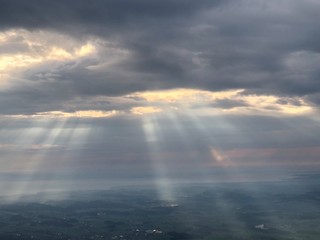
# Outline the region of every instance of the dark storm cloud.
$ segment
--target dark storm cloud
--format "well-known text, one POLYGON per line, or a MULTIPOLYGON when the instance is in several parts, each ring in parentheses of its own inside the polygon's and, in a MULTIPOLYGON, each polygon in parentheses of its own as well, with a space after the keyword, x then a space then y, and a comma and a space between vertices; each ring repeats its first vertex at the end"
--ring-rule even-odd
MULTIPOLYGON (((320 46, 320 36, 318 28, 320 5, 315 1, 245 1, 208 1, 204 0, 194 1, 171 0, 160 1, 140 0, 136 1, 120 0, 104 1, 100 0, 90 1, 63 0, 53 1, 39 1, 0 0, 0 28, 4 30, 14 28, 22 28, 32 30, 48 30, 62 33, 84 41, 89 38, 96 37, 110 42, 114 48, 126 51, 126 55, 110 65, 94 69, 90 68, 103 64, 108 53, 107 47, 102 44, 98 46, 99 53, 97 59, 87 59, 79 64, 69 63, 63 66, 46 66, 46 63, 36 69, 30 69, 23 76, 28 82, 15 87, 1 96, 1 113, 11 113, 7 106, 32 112, 64 109, 63 102, 79 96, 112 96, 121 95, 136 91, 174 88, 178 87, 207 89, 212 91, 239 88, 243 88, 252 93, 263 94, 290 95, 306 97, 312 101, 320 90, 319 80, 320 46), (54 71, 58 75, 47 80, 46 74, 54 71), (35 88, 33 82, 38 82, 35 88)), ((2 51, 11 51, 12 47, 1 46, 2 51)))
POLYGON ((127 26, 133 26, 138 23, 144 24, 146 21, 170 20, 182 17, 189 17, 200 10, 212 7, 225 1, 218 0, 212 1, 205 0, 195 1, 190 0, 160 1, 153 1, 141 0, 133 1, 123 0, 119 1, 115 0, 96 0, 91 2, 72 0, 60 0, 56 1, 44 0, 36 0, 27 1, 15 0, 11 1, 3 0, 0 2, 1 6, 0 19, 2 28, 14 28, 21 27, 29 29, 46 28, 52 28, 61 29, 66 28, 71 30, 73 26, 94 28, 85 30, 89 32, 96 28, 101 29, 119 31, 114 28, 120 28, 120 31, 127 26))

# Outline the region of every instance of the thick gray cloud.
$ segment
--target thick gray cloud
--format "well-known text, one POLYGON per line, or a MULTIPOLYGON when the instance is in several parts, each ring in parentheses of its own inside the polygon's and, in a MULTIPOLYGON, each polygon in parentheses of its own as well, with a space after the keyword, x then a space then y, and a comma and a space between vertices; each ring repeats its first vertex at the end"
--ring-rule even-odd
MULTIPOLYGON (((60 0, 53 2, 49 0, 42 1, 38 0, 34 0, 27 2, 19 0, 1 1, 1 26, 4 28, 9 28, 23 27, 33 29, 50 27, 59 29, 64 27, 68 28, 68 25, 75 25, 87 27, 97 25, 97 28, 104 28, 108 30, 115 30, 114 26, 118 28, 129 26, 133 26, 137 23, 147 23, 147 20, 167 20, 178 19, 181 17, 187 17, 196 13, 201 10, 218 5, 225 1, 217 0, 214 1, 202 0, 195 2, 190 0, 184 1, 179 0, 173 1, 166 0, 161 2, 155 1, 138 0, 134 2, 126 0, 119 1, 113 0, 106 1, 100 0, 96 0, 92 2, 69 0, 64 1, 60 0)), ((90 32, 89 28, 87 31, 90 32)))
MULTIPOLYGON (((17 109, 28 109, 26 102, 30 103, 31 112, 62 109, 62 101, 79 96, 95 96, 99 95, 112 96, 125 94, 136 91, 163 89, 179 87, 218 90, 243 88, 252 93, 264 93, 280 95, 296 95, 306 97, 312 101, 316 98, 308 96, 320 92, 320 85, 318 80, 320 56, 319 49, 320 36, 317 31, 320 18, 317 13, 320 7, 317 1, 245 1, 148 1, 144 0, 134 1, 76 1, 72 0, 62 1, 2 1, 0 3, 0 29, 5 30, 15 28, 29 29, 33 31, 44 30, 59 32, 80 40, 97 37, 113 44, 114 48, 126 51, 126 56, 107 67, 95 69, 87 68, 104 63, 108 51, 103 44, 99 44, 99 56, 94 59, 86 59, 80 64, 70 63, 64 66, 43 66, 28 72, 22 76, 30 82, 38 81, 37 87, 25 83, 1 95, 1 105, 13 105, 17 109), (47 81, 45 75, 54 71, 56 76, 47 81), (46 103, 46 107, 38 106, 37 102, 46 103), (21 99, 28 99, 22 105, 21 99)), ((12 51, 12 45, 8 47, 2 46, 1 51, 12 51)), ((7 113, 11 111, 2 106, 1 113, 7 113)), ((15 47, 24 50, 24 45, 15 47)))

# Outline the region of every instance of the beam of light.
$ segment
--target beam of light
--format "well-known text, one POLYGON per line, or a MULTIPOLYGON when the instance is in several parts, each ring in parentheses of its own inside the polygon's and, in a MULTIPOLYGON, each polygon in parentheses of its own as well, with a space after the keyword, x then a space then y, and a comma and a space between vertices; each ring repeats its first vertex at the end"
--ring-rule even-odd
POLYGON ((160 140, 159 135, 161 134, 160 131, 157 120, 156 120, 154 115, 149 115, 142 118, 142 124, 145 135, 146 141, 149 146, 149 149, 151 153, 150 156, 152 163, 155 176, 155 182, 160 199, 164 201, 170 202, 174 202, 175 200, 172 187, 172 183, 167 175, 167 171, 165 162, 162 158, 160 150, 158 145, 160 140))
MULTIPOLYGON (((53 125, 49 126, 45 129, 43 129, 42 133, 39 137, 39 139, 35 140, 31 146, 31 152, 29 157, 24 158, 24 162, 22 165, 25 170, 24 171, 29 177, 15 186, 14 191, 19 195, 23 195, 27 193, 30 189, 34 188, 34 179, 35 175, 39 174, 41 166, 46 159, 46 155, 48 151, 48 147, 51 148, 55 143, 56 138, 62 133, 64 124, 65 124, 65 120, 63 121, 55 121, 53 125)), ((38 185, 39 190, 45 190, 46 188, 43 180, 42 184, 38 185)), ((27 134, 25 137, 29 137, 27 134)))
MULTIPOLYGON (((191 117, 196 128, 201 135, 204 141, 204 144, 208 144, 209 157, 210 155, 212 162, 208 164, 209 170, 206 176, 206 182, 220 182, 218 181, 227 182, 235 182, 239 181, 239 170, 233 168, 232 171, 229 168, 232 163, 231 158, 230 160, 218 146, 222 145, 219 142, 219 136, 214 135, 214 131, 212 131, 212 126, 208 126, 204 124, 202 120, 193 115, 191 117), (211 171, 216 170, 213 172, 211 171)), ((249 230, 247 232, 247 227, 241 218, 236 212, 235 210, 237 207, 233 202, 226 198, 222 195, 217 194, 217 196, 214 203, 216 206, 215 210, 220 212, 224 222, 229 225, 229 228, 232 234, 235 235, 240 236, 245 239, 251 239, 252 237, 249 230)), ((224 117, 222 120, 216 119, 212 121, 212 125, 214 125, 214 128, 221 130, 222 134, 227 135, 237 132, 237 130, 234 125, 230 124, 224 117)))
MULTIPOLYGON (((15 172, 22 177, 16 181, 8 182, 2 184, 5 189, 11 188, 4 194, 16 196, 11 200, 16 200, 26 194, 33 192, 46 192, 54 190, 71 190, 66 188, 65 179, 59 179, 59 175, 64 174, 72 174, 71 169, 76 162, 69 161, 67 162, 63 159, 51 159, 51 152, 59 153, 60 158, 66 153, 70 154, 70 149, 76 150, 86 142, 86 138, 89 133, 91 128, 86 125, 78 124, 77 119, 73 119, 74 124, 70 123, 71 119, 67 118, 49 119, 45 120, 42 118, 32 121, 30 126, 20 133, 13 146, 19 147, 20 151, 23 155, 15 154, 15 161, 6 169, 15 172), (69 172, 61 171, 67 166, 69 172)), ((47 196, 44 193, 43 197, 47 196)))
MULTIPOLYGON (((60 132, 52 141, 53 143, 64 147, 58 149, 59 151, 58 159, 51 159, 50 156, 46 156, 51 152, 42 152, 43 158, 42 165, 39 165, 37 172, 47 172, 46 178, 38 184, 38 189, 41 191, 45 191, 42 195, 42 200, 51 199, 50 191, 55 191, 55 197, 62 199, 67 196, 71 190, 75 190, 84 189, 78 185, 82 185, 77 180, 73 179, 74 175, 77 170, 78 157, 82 157, 80 155, 81 150, 87 141, 87 138, 91 131, 91 126, 81 123, 79 119, 75 118, 64 118, 64 125, 60 128, 60 132)), ((29 181, 32 183, 35 181, 29 181)))
MULTIPOLYGON (((46 179, 42 183, 41 189, 45 190, 49 184, 53 185, 50 187, 59 191, 60 197, 64 194, 66 195, 72 189, 82 189, 74 187, 78 185, 75 180, 72 180, 77 167, 78 160, 77 157, 81 157, 78 154, 86 143, 87 142, 87 138, 91 131, 91 127, 85 124, 80 123, 77 119, 64 118, 62 127, 57 127, 58 134, 54 138, 50 138, 50 142, 55 145, 56 144, 62 146, 59 150, 59 159, 52 159, 46 155, 51 153, 47 151, 42 151, 37 157, 41 160, 35 173, 42 171, 48 172, 46 179), (59 179, 61 174, 62 178, 63 179, 59 179), (52 169, 49 173, 48 171, 51 169, 52 169)), ((45 199, 46 194, 42 195, 45 199)))
MULTIPOLYGON (((186 120, 183 114, 179 114, 178 115, 176 111, 168 111, 165 116, 169 119, 172 127, 173 127, 174 131, 174 132, 178 134, 180 138, 179 139, 183 144, 186 148, 187 149, 191 151, 189 154, 191 158, 191 159, 188 160, 192 162, 192 166, 193 172, 200 181, 208 182, 206 171, 203 167, 199 159, 203 158, 203 156, 199 150, 195 148, 196 143, 192 135, 189 130, 184 125, 189 123, 182 123, 181 120, 182 119, 186 120)), ((184 111, 183 109, 180 110, 184 111)))
MULTIPOLYGON (((67 162, 63 162, 63 166, 65 170, 62 171, 63 173, 68 175, 71 180, 68 183, 68 185, 64 183, 65 184, 59 187, 67 192, 71 189, 83 189, 83 183, 75 179, 75 175, 77 174, 79 168, 79 164, 81 164, 82 152, 87 150, 86 144, 91 140, 89 139, 94 127, 90 124, 85 124, 77 122, 74 125, 68 135, 68 139, 66 140, 65 144, 69 149, 67 150, 71 155, 67 162)), ((79 120, 73 119, 77 121, 79 120)))
POLYGON ((26 170, 25 164, 27 164, 26 157, 24 154, 25 152, 30 153, 28 152, 40 144, 47 135, 48 133, 46 129, 52 127, 57 123, 51 119, 42 119, 40 120, 32 121, 27 124, 27 126, 24 126, 22 130, 16 135, 14 141, 11 143, 15 146, 19 153, 22 153, 22 155, 17 154, 18 158, 20 159, 24 159, 24 164, 22 167, 20 161, 13 162, 12 167, 12 169, 21 170, 26 170))
MULTIPOLYGON (((247 189, 249 194, 253 193, 258 196, 252 197, 252 200, 255 204, 258 209, 262 209, 266 213, 265 217, 270 224, 274 226, 282 226, 286 224, 276 214, 272 214, 272 210, 267 202, 263 198, 259 197, 259 192, 261 191, 258 186, 254 182, 258 179, 250 179, 253 177, 259 177, 262 175, 256 175, 251 173, 247 171, 242 170, 241 162, 240 164, 234 161, 230 158, 226 152, 220 149, 214 147, 210 147, 210 151, 214 162, 216 166, 221 166, 220 170, 224 172, 225 176, 232 182, 236 181, 243 189, 247 189)), ((224 214, 228 223, 235 222, 244 230, 244 234, 249 234, 245 231, 246 227, 242 221, 234 212, 231 205, 228 205, 228 199, 224 199, 223 197, 217 200, 217 204, 224 214)), ((249 239, 251 237, 248 235, 244 235, 244 237, 249 239)), ((288 226, 288 230, 292 231, 293 230, 288 226)), ((235 126, 230 129, 236 128, 235 126)), ((265 171, 265 169, 262 170, 265 171)))
MULTIPOLYGON (((17 152, 13 161, 10 161, 10 165, 6 167, 7 171, 11 171, 16 172, 19 174, 25 175, 25 174, 29 169, 26 168, 26 165, 28 165, 28 158, 27 160, 28 155, 25 155, 26 151, 30 150, 32 145, 36 144, 38 140, 42 138, 46 133, 45 128, 44 130, 43 125, 47 126, 52 125, 52 120, 48 121, 35 121, 28 125, 16 135, 16 139, 12 140, 12 144, 17 152)), ((3 189, 7 189, 5 194, 10 195, 16 195, 17 199, 22 193, 29 191, 25 189, 26 183, 23 179, 19 180, 19 179, 13 182, 5 183, 8 186, 3 186, 3 189)))
MULTIPOLYGON (((212 165, 207 166, 211 169, 208 173, 206 181, 217 181, 215 173, 210 172, 215 168, 223 178, 219 181, 226 182, 224 181, 231 182, 246 181, 248 178, 242 172, 237 164, 233 162, 233 160, 229 158, 219 146, 222 146, 219 142, 219 136, 214 135, 216 131, 212 131, 219 129, 220 133, 226 136, 232 137, 233 134, 240 134, 236 126, 229 121, 225 117, 221 116, 216 116, 209 125, 190 111, 185 111, 195 126, 197 130, 202 136, 204 143, 208 145, 209 156, 211 154, 212 161, 212 165)), ((215 203, 221 214, 225 220, 223 221, 230 225, 230 229, 234 229, 234 225, 238 226, 237 227, 237 233, 240 232, 242 237, 246 239, 251 238, 250 233, 246 231, 247 227, 239 216, 234 210, 236 208, 232 202, 222 196, 217 198, 215 203)))

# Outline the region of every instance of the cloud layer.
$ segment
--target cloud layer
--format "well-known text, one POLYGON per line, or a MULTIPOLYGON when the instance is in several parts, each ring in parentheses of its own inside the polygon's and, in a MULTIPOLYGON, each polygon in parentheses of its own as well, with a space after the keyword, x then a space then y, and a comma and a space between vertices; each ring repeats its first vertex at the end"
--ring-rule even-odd
POLYGON ((0 158, 3 174, 25 174, 34 178, 41 173, 79 178, 117 178, 153 176, 160 179, 180 177, 211 178, 215 169, 262 167, 314 167, 319 165, 319 115, 320 91, 319 77, 320 71, 320 35, 318 30, 320 3, 315 0, 250 1, 246 0, 98 0, 90 1, 68 0, 0 0, 0 158))
POLYGON ((318 1, 267 1, 208 1, 96 1, 88 3, 84 1, 32 1, 27 2, 15 1, 1 1, 0 20, 1 35, 0 42, 0 66, 2 77, 1 84, 6 87, 2 90, 0 110, 2 114, 66 110, 63 102, 89 96, 119 96, 139 91, 178 88, 193 88, 212 91, 235 89, 244 89, 251 94, 265 94, 281 96, 299 96, 317 106, 320 88, 318 82, 320 56, 319 51, 319 36, 316 23, 320 20, 316 10, 320 8, 318 1))

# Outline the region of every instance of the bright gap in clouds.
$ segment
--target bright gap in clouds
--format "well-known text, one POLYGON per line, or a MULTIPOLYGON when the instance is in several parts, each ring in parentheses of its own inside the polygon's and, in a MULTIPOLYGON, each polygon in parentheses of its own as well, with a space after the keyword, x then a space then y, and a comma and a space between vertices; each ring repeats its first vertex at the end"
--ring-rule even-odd
POLYGON ((209 116, 231 114, 235 115, 239 114, 246 115, 291 116, 308 115, 314 111, 313 106, 309 104, 301 98, 293 97, 282 97, 266 95, 259 95, 245 94, 243 89, 225 91, 213 92, 194 89, 174 89, 170 90, 138 92, 127 95, 115 97, 93 97, 83 98, 75 103, 71 100, 65 104, 75 110, 72 111, 54 111, 40 112, 28 115, 7 115, 4 117, 13 118, 85 118, 105 118, 128 115, 134 115, 141 116, 151 114, 166 114, 169 112, 183 113, 190 112, 202 116, 209 116), (104 110, 111 103, 115 104, 115 108, 104 110), (88 110, 88 106, 94 108, 88 110), (99 102, 99 107, 96 106, 99 102), (119 108, 116 108, 117 103, 119 108))

